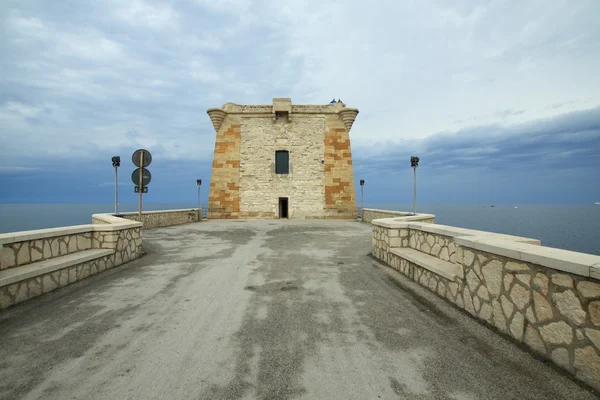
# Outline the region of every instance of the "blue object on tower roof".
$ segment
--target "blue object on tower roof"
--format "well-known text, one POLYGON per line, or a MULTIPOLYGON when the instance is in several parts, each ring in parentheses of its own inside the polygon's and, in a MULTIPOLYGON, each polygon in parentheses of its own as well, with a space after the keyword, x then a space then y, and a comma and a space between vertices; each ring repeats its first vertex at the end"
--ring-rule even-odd
POLYGON ((336 102, 335 98, 329 103, 331 104, 335 104, 336 102))

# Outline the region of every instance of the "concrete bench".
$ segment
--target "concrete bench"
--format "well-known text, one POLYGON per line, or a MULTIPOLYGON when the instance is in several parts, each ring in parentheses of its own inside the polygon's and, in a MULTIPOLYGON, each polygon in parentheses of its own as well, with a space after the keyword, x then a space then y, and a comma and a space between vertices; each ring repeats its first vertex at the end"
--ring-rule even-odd
POLYGON ((24 280, 33 278, 73 266, 79 264, 83 264, 90 261, 114 254, 114 250, 110 249, 89 249, 66 255, 32 263, 22 266, 0 271, 0 287, 10 285, 24 280))
POLYGON ((463 271, 460 265, 452 262, 446 261, 411 248, 391 248, 390 252, 407 261, 417 265, 449 280, 455 282, 463 279, 463 271))

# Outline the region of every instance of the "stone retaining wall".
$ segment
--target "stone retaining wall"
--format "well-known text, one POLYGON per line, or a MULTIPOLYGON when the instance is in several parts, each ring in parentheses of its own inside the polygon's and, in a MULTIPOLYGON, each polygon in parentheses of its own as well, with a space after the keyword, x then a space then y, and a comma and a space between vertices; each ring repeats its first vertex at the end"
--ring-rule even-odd
MULTIPOLYGON (((142 212, 143 229, 148 229, 190 223, 199 221, 199 213, 197 208, 193 209, 168 210, 150 211, 146 211, 142 212)), ((138 221, 138 212, 133 212, 129 213, 118 214, 123 218, 134 221, 138 221)))
POLYGON ((0 234, 0 273, 0 280, 9 283, 11 278, 15 282, 0 287, 0 310, 76 282, 139 257, 142 251, 141 224, 102 214, 93 216, 94 224, 0 234), (58 262, 62 264, 66 255, 77 257, 58 269, 48 273, 38 274, 35 270, 45 271, 49 262, 58 262), (88 249, 107 249, 106 255, 85 255, 88 249), (77 256, 77 252, 83 252, 84 256, 77 256), (27 268, 27 273, 18 272, 27 268), (7 278, 6 273, 14 274, 7 278))
POLYGON ((429 289, 475 317, 530 348, 535 353, 549 360, 599 391, 600 389, 600 257, 557 249, 542 247, 538 240, 431 224, 393 222, 397 219, 384 219, 373 222, 373 255, 416 282, 429 289), (459 266, 463 275, 453 281, 391 253, 390 249, 408 247, 459 266))
POLYGON ((417 221, 416 220, 424 222, 434 223, 434 216, 431 214, 418 214, 415 216, 411 213, 399 211, 384 210, 365 208, 362 211, 362 221, 369 223, 376 219, 389 218, 410 217, 414 217, 409 220, 417 221))
MULTIPOLYGON (((61 256, 92 248, 91 238, 92 234, 90 231, 72 234, 61 234, 60 227, 56 231, 57 236, 43 237, 37 239, 17 241, 4 243, 0 249, 0 270, 8 269, 26 265, 31 263, 61 256)), ((14 240, 20 240, 17 235, 14 240)))

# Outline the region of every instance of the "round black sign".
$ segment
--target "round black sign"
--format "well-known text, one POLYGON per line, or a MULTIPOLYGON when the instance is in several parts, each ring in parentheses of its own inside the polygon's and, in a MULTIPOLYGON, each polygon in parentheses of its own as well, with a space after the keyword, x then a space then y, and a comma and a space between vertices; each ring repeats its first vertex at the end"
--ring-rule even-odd
POLYGON ((141 167, 140 162, 140 157, 143 152, 143 167, 148 167, 152 161, 152 157, 149 151, 148 151, 144 149, 138 149, 133 153, 132 158, 133 164, 137 167, 141 167))
MULTIPOLYGON (((146 186, 150 183, 151 179, 151 175, 148 169, 143 169, 142 178, 142 186, 146 186)), ((131 177, 133 182, 135 185, 139 185, 140 173, 141 168, 137 168, 139 169, 134 170, 131 177)))

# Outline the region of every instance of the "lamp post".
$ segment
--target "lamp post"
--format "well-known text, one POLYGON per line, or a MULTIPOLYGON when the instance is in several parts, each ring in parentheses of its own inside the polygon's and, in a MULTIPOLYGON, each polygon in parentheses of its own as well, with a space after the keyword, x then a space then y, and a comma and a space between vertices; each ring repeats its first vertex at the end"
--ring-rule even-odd
POLYGON ((120 165, 120 156, 113 156, 111 160, 112 160, 112 166, 114 167, 115 171, 115 214, 118 214, 118 168, 120 165))
POLYGON ((363 190, 365 182, 366 181, 361 179, 360 181, 361 191, 361 221, 362 219, 364 206, 363 201, 363 190))
POLYGON ((201 179, 197 179, 196 184, 197 182, 198 194, 198 207, 199 216, 198 218, 200 222, 203 218, 202 211, 200 200, 200 192, 202 180, 201 179))
POLYGON ((411 167, 413 168, 414 174, 414 187, 413 208, 413 214, 416 215, 416 184, 417 186, 416 179, 416 170, 418 166, 419 161, 419 157, 413 156, 411 158, 411 167))

